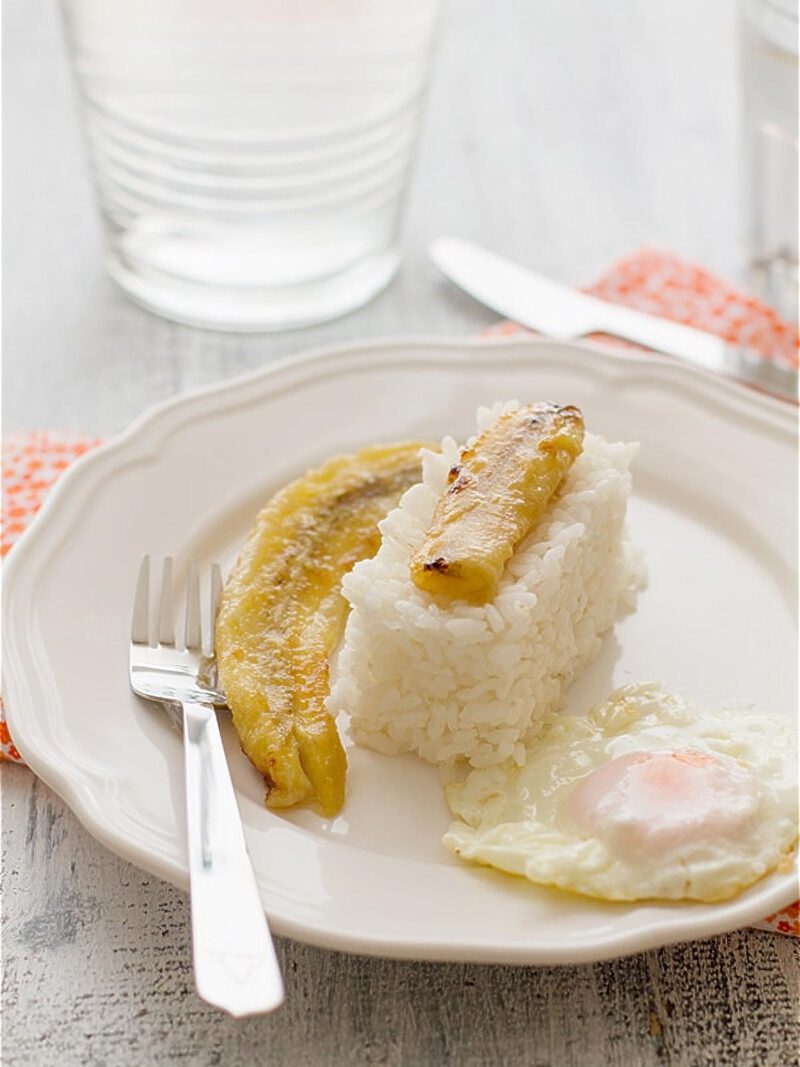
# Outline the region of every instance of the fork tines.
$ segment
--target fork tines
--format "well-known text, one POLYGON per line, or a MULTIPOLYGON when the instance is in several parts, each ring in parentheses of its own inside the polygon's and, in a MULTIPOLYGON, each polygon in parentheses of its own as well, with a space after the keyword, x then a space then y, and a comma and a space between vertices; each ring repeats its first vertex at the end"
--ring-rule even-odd
POLYGON ((174 558, 169 556, 162 560, 156 596, 151 598, 151 569, 151 558, 147 554, 142 559, 137 580, 131 631, 131 639, 134 644, 175 647, 214 656, 214 627, 222 586, 220 566, 215 563, 211 565, 208 586, 208 614, 205 628, 202 609, 202 584, 200 568, 195 560, 190 563, 187 577, 185 619, 181 634, 181 645, 176 643, 174 579, 174 558), (157 606, 154 614, 152 604, 157 606))

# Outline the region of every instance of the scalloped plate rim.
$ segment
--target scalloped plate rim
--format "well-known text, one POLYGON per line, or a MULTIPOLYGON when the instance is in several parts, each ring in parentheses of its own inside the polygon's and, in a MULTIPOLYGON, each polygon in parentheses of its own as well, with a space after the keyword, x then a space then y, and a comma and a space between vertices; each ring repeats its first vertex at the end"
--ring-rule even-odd
MULTIPOLYGON (((697 391, 704 400, 723 405, 759 421, 763 428, 792 435, 797 413, 781 402, 664 357, 612 349, 591 343, 554 341, 527 336, 484 339, 433 337, 376 339, 321 347, 152 405, 121 434, 81 458, 62 476, 37 516, 4 565, 4 612, 36 551, 45 544, 56 515, 64 516, 63 502, 105 464, 124 459, 127 451, 139 445, 139 458, 145 458, 158 443, 158 427, 181 414, 178 425, 202 416, 205 403, 212 406, 240 397, 240 402, 254 402, 248 393, 273 395, 282 376, 290 375, 285 388, 301 388, 314 366, 331 363, 333 371, 348 356, 378 355, 389 364, 393 356, 431 359, 430 350, 455 365, 466 357, 504 353, 524 359, 542 350, 558 358, 593 361, 592 370, 624 377, 631 369, 697 391)), ((667 926, 657 920, 622 938, 616 935, 587 944, 540 951, 530 944, 497 952, 490 941, 463 946, 445 939, 420 942, 364 935, 357 930, 320 928, 283 914, 270 914, 275 932, 327 948, 398 958, 548 964, 589 962, 736 929, 792 902, 794 893, 787 876, 760 897, 756 908, 747 898, 727 903, 718 917, 682 910, 680 920, 667 926)), ((17 744, 32 769, 63 798, 90 833, 111 851, 185 890, 188 886, 186 868, 136 842, 122 839, 113 822, 96 810, 90 782, 60 769, 55 753, 43 750, 18 707, 35 704, 34 684, 25 679, 17 653, 26 648, 33 657, 46 654, 26 627, 6 616, 4 628, 7 654, 3 681, 9 723, 17 744)))

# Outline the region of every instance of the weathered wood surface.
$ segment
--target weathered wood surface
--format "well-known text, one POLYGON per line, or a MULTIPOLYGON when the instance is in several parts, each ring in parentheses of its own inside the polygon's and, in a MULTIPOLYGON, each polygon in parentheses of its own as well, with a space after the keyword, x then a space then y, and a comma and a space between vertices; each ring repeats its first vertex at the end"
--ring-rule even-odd
MULTIPOLYGON (((111 434, 158 399, 311 346, 383 333, 475 333, 493 316, 440 284, 423 258, 426 241, 444 231, 472 237, 568 282, 588 279, 613 257, 644 241, 665 245, 732 276, 741 268, 736 149, 735 7, 726 0, 594 4, 581 0, 453 1, 410 205, 406 262, 396 282, 367 309, 337 323, 281 336, 227 337, 168 324, 130 305, 103 276, 99 240, 55 9, 51 0, 9 0, 5 7, 6 156, 4 429, 51 427, 111 434)), ((3 769, 3 1064, 69 1067, 182 1063, 194 1065, 481 1065, 607 1067, 618 1065, 788 1065, 797 1062, 798 945, 754 930, 584 968, 517 968, 408 963, 349 957, 282 940, 279 949, 288 984, 288 1004, 273 1018, 233 1022, 203 1007, 192 991, 186 901, 179 892, 114 857, 91 839, 57 797, 23 768, 3 769)))
POLYGON ((59 801, 24 769, 3 769, 6 799, 4 1064, 102 1065, 166 1063, 245 1065, 260 1063, 306 1067, 350 1065, 559 1065, 621 1067, 632 1065, 751 1065, 785 1067, 796 1062, 798 953, 794 943, 765 932, 748 931, 590 967, 537 968, 395 962, 326 952, 281 939, 278 947, 288 988, 287 1003, 275 1017, 236 1022, 209 1011, 193 994, 185 898, 171 887, 114 858, 93 842, 59 801))

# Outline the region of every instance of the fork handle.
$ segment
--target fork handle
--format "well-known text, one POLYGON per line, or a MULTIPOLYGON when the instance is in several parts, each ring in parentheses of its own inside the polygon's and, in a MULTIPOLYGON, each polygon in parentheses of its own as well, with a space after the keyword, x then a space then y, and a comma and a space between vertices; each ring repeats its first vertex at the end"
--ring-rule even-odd
POLYGON ((182 706, 194 972, 197 991, 203 1000, 236 1016, 267 1012, 279 1006, 284 998, 283 982, 249 856, 214 708, 206 704, 183 702, 182 706))

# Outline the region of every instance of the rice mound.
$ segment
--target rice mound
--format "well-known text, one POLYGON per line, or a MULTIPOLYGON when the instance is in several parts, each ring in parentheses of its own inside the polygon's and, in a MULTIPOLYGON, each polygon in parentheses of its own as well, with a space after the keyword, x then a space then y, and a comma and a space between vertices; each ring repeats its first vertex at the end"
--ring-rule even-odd
MULTIPOLYGON (((412 583, 409 559, 422 542, 451 467, 458 461, 459 449, 453 438, 444 438, 441 454, 423 451, 423 481, 409 489, 380 526, 382 542, 377 555, 356 565, 343 581, 343 592, 351 607, 327 705, 331 713, 347 712, 354 741, 388 755, 414 751, 428 761, 445 765, 465 757, 473 767, 483 767, 511 758, 522 764, 526 740, 532 739, 542 718, 562 705, 567 685, 599 651, 602 633, 611 627, 622 609, 630 609, 645 579, 640 555, 627 539, 624 522, 631 481, 629 468, 638 444, 608 444, 602 437, 586 434, 583 448, 546 515, 510 559, 493 601, 479 607, 460 600, 443 606, 412 583)), ((513 403, 478 410, 478 430, 484 429, 501 412, 517 405, 513 403)))

